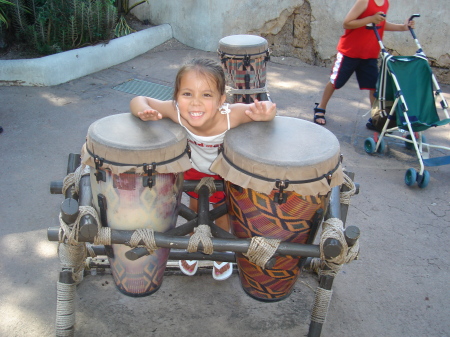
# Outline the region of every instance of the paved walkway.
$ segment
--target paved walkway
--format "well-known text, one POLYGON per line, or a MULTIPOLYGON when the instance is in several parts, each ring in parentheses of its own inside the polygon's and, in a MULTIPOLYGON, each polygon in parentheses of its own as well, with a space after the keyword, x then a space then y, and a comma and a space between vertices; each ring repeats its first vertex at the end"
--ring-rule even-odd
MULTIPOLYGON (((363 149, 364 139, 372 134, 365 127, 368 98, 357 89, 354 79, 346 87, 336 92, 329 106, 327 128, 335 134, 340 142, 346 169, 354 172, 361 187, 360 194, 352 199, 347 224, 361 227, 361 258, 345 267, 334 283, 334 291, 323 336, 371 337, 388 336, 450 336, 449 275, 449 238, 450 207, 449 184, 450 166, 430 168, 431 180, 428 188, 408 187, 402 182, 406 168, 418 166, 413 156, 399 143, 391 142, 387 155, 368 156, 363 149)), ((113 89, 117 85, 131 79, 140 79, 170 86, 180 64, 186 59, 195 56, 217 57, 217 55, 188 48, 172 40, 130 61, 61 85, 50 87, 0 87, 0 124, 5 130, 0 136, 1 169, 0 184, 0 249, 2 257, 0 264, 0 336, 54 336, 56 302, 56 283, 60 267, 56 251, 57 244, 46 240, 47 227, 56 225, 62 196, 49 194, 49 182, 64 178, 68 153, 79 152, 90 124, 102 117, 128 111, 128 103, 133 96, 113 89)), ((78 287, 76 303, 76 336, 259 336, 303 336, 307 334, 316 278, 305 272, 296 285, 294 293, 285 301, 273 304, 261 303, 251 299, 243 293, 236 275, 221 284, 208 275, 191 277, 167 276, 160 290, 148 298, 132 298, 124 296, 115 289, 110 275, 88 276, 78 287)), ((268 65, 268 83, 272 98, 278 105, 279 114, 311 120, 313 103, 317 101, 326 82, 329 69, 310 66, 291 59, 274 58, 268 65)), ((449 126, 429 131, 428 140, 448 145, 450 141, 449 126)), ((450 102, 450 86, 443 86, 446 97, 450 102)), ((318 151, 327 144, 315 144, 318 151)), ((440 155, 437 149, 431 155, 440 155)))

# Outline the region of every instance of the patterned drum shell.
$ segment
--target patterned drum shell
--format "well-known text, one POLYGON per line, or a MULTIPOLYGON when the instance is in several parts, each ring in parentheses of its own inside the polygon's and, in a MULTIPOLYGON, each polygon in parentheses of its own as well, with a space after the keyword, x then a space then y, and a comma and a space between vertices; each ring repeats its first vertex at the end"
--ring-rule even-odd
MULTIPOLYGON (((89 128, 86 141, 82 150, 82 163, 90 166, 91 185, 93 196, 93 204, 103 221, 102 225, 121 230, 132 230, 142 228, 149 228, 159 232, 164 232, 175 227, 183 186, 183 172, 191 167, 188 156, 185 152, 187 141, 185 131, 178 125, 168 120, 144 122, 130 114, 119 114, 103 118, 93 123, 89 128), (152 173, 153 186, 148 188, 147 182, 148 176, 143 167, 144 164, 157 163, 152 173), (103 179, 98 182, 96 163, 99 159, 103 164, 98 168, 103 174, 103 179), (100 209, 99 196, 106 200, 106 209, 100 209)), ((126 259, 125 254, 130 248, 124 245, 115 244, 107 249, 115 284, 122 293, 131 296, 144 296, 152 294, 161 286, 164 270, 168 259, 169 249, 159 248, 152 254, 133 261, 126 259)))
POLYGON ((248 89, 265 88, 266 84, 266 66, 270 54, 267 40, 262 37, 253 35, 246 35, 233 35, 222 38, 219 42, 218 52, 227 78, 227 84, 230 88, 229 91, 233 94, 233 98, 229 99, 232 103, 241 102, 250 103, 256 98, 260 100, 268 100, 265 89, 261 93, 253 94, 245 94, 233 93, 234 89, 248 89))
MULTIPOLYGON (((273 121, 248 123, 228 131, 225 137, 223 150, 210 169, 225 178, 228 208, 231 219, 233 233, 240 238, 250 238, 256 236, 303 244, 312 242, 326 212, 331 188, 342 184, 343 176, 340 160, 340 146, 335 136, 323 127, 303 120, 286 117, 276 117, 273 121), (290 183, 282 192, 276 186, 276 179, 290 183), (277 192, 286 202, 281 203, 277 202, 277 192)), ((240 281, 245 292, 253 298, 263 301, 277 301, 286 298, 291 292, 300 273, 303 259, 297 256, 277 256, 275 266, 271 269, 264 269, 251 262, 243 254, 237 254, 240 281)))

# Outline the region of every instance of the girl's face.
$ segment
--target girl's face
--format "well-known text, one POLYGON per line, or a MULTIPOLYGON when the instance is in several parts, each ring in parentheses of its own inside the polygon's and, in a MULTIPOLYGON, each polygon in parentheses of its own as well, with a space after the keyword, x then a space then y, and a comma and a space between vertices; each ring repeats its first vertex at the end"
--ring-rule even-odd
POLYGON ((217 89, 215 83, 208 77, 193 70, 190 70, 183 75, 180 82, 179 92, 177 96, 177 101, 181 116, 193 127, 200 127, 204 125, 213 118, 226 99, 226 95, 221 95, 217 89))

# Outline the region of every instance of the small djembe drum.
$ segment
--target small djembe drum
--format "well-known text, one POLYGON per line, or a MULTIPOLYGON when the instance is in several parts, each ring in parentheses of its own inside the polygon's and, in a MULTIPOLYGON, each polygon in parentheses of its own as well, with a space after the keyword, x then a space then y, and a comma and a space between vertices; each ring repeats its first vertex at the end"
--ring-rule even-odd
POLYGON ((227 84, 230 88, 227 93, 234 95, 230 103, 235 103, 240 102, 245 103, 249 103, 253 102, 255 98, 259 100, 268 100, 268 94, 266 88, 266 67, 270 54, 267 40, 259 36, 251 35, 233 35, 222 38, 219 42, 218 52, 225 72, 227 76, 227 84))
MULTIPOLYGON (((103 118, 95 122, 89 127, 86 142, 82 150, 82 163, 90 166, 90 175, 94 206, 99 214, 103 226, 119 230, 132 230, 148 228, 158 232, 164 232, 175 227, 183 188, 184 171, 188 170, 191 166, 186 150, 187 142, 186 134, 182 127, 167 119, 145 122, 129 113, 124 113, 103 118)), ((106 247, 115 284, 122 293, 134 297, 150 295, 160 288, 170 249, 159 248, 152 254, 133 261, 127 259, 125 254, 130 248, 124 245, 114 244, 106 247)))
MULTIPOLYGON (((302 244, 312 244, 326 212, 331 189, 343 183, 339 141, 330 131, 313 123, 294 118, 284 117, 275 117, 274 121, 249 123, 241 125, 228 131, 225 137, 223 150, 210 169, 225 178, 228 209, 231 219, 233 233, 240 238, 251 238, 255 236, 302 244)), ((264 269, 252 262, 242 254, 236 254, 240 280, 244 291, 253 298, 263 301, 279 301, 289 296, 300 273, 304 259, 296 256, 276 256, 276 263, 272 269, 264 269)))

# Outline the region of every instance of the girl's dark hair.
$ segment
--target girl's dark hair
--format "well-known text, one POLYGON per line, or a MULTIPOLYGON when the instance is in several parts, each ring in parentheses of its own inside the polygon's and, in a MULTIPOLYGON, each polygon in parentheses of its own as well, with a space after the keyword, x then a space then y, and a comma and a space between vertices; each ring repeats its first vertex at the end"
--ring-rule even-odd
POLYGON ((215 83, 217 89, 221 95, 225 94, 225 76, 224 71, 222 67, 218 62, 211 59, 203 58, 195 58, 188 62, 183 65, 178 72, 175 81, 175 85, 174 89, 173 100, 176 101, 177 96, 179 92, 181 80, 185 73, 189 71, 193 70, 206 77, 214 83, 215 83))

